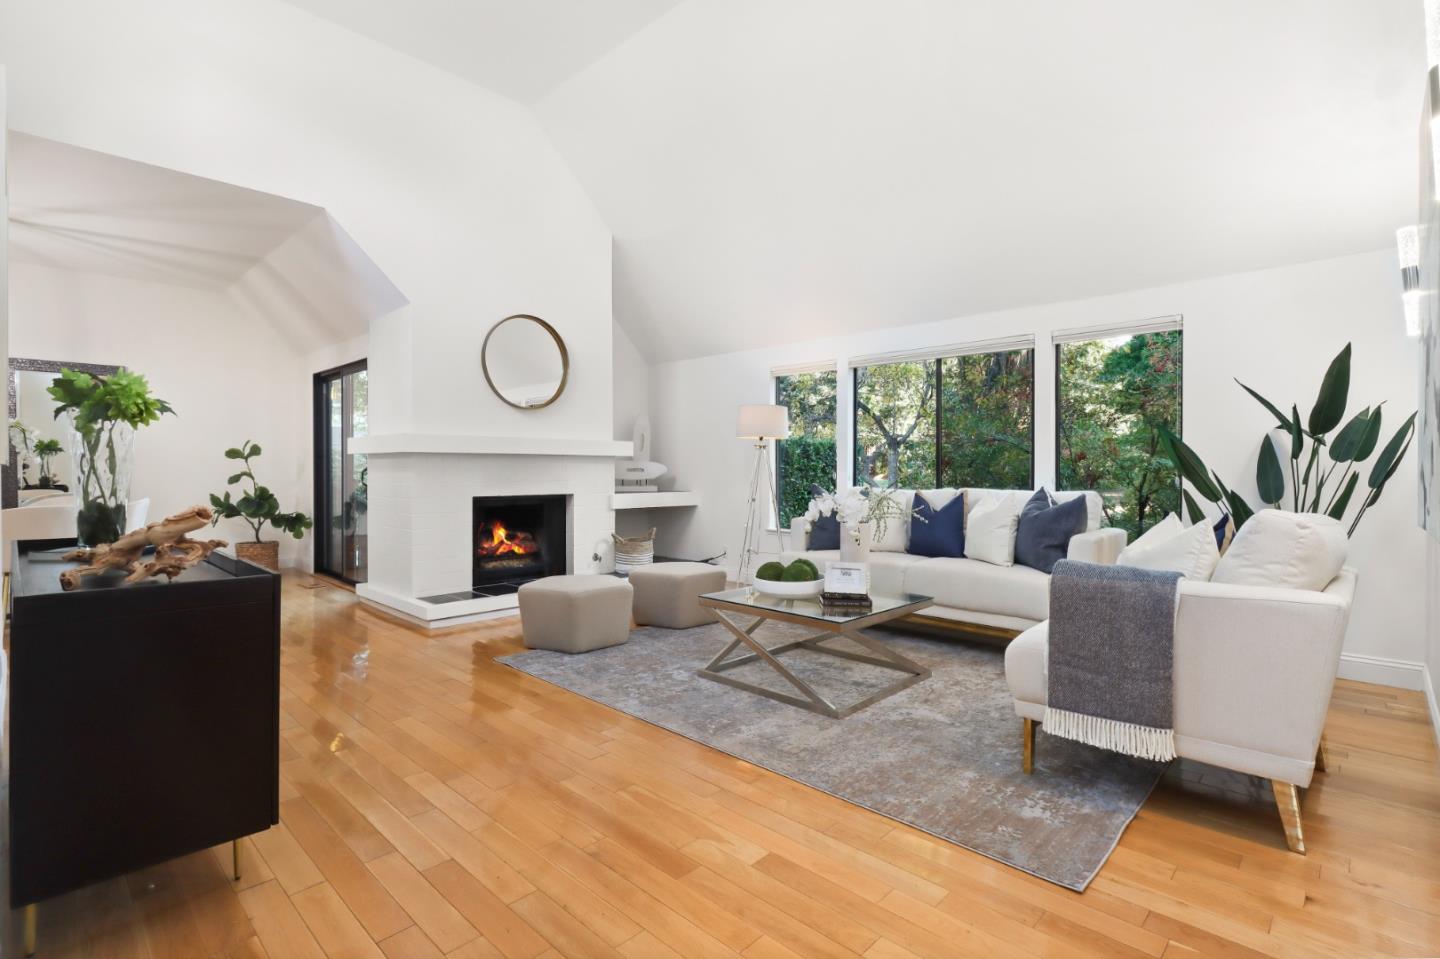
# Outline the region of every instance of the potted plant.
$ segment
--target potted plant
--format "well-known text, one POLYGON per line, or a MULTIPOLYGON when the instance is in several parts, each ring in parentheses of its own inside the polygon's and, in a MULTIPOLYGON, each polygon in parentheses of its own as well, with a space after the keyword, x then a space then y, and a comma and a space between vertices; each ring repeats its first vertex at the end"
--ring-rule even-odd
POLYGON ((38 485, 42 488, 49 488, 55 485, 55 480, 50 471, 50 463, 52 458, 62 452, 63 448, 58 440, 53 438, 45 438, 37 441, 34 445, 34 452, 39 460, 39 474, 38 485))
MULTIPOLYGON (((1408 451, 1414 436, 1416 413, 1410 413, 1382 448, 1378 446, 1382 430, 1382 405, 1367 406, 1345 421, 1349 393, 1352 346, 1348 343, 1329 365, 1309 415, 1303 420, 1297 404, 1292 404, 1289 414, 1245 384, 1236 382, 1276 419, 1281 440, 1268 432, 1261 438, 1255 482, 1263 505, 1274 508, 1325 515, 1344 523, 1351 503, 1358 503, 1346 531, 1351 537, 1370 507, 1377 502, 1408 451), (1362 465, 1379 448, 1380 453, 1368 471, 1362 465)), ((1252 507, 1173 432, 1162 426, 1161 434, 1182 476, 1202 498, 1217 504, 1238 529, 1255 513, 1252 507)), ((1193 523, 1204 520, 1203 511, 1187 489, 1181 492, 1193 523)))
POLYGON ((215 512, 212 526, 222 519, 239 518, 252 528, 255 538, 253 542, 236 542, 236 556, 273 570, 279 570, 278 541, 261 539, 266 524, 300 539, 313 524, 311 518, 300 512, 281 512, 278 500, 271 490, 257 483, 251 461, 261 455, 262 447, 247 440, 240 448, 228 448, 224 454, 227 459, 243 461, 244 469, 228 477, 227 485, 236 485, 248 480, 250 489, 241 491, 239 498, 233 500, 229 490, 222 497, 211 493, 210 500, 215 512))
POLYGON ((67 418, 73 435, 71 446, 77 487, 77 535, 80 545, 91 547, 114 542, 126 531, 126 510, 133 459, 134 431, 159 419, 162 414, 175 413, 168 403, 151 395, 146 377, 123 368, 108 376, 93 375, 63 368, 47 391, 56 402, 55 416, 67 418))
POLYGON ((842 525, 841 560, 845 562, 866 562, 872 542, 885 538, 889 521, 905 516, 906 511, 890 489, 873 487, 852 488, 836 493, 824 493, 812 500, 806 513, 807 527, 821 516, 834 514, 842 525))

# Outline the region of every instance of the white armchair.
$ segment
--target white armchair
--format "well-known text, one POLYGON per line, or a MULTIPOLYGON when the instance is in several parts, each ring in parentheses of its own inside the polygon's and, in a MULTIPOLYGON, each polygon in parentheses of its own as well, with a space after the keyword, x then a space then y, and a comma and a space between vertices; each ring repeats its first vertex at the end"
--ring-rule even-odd
MULTIPOLYGON (((1174 724, 1178 756, 1270 779, 1291 850, 1305 853, 1298 789, 1309 785, 1316 770, 1324 771, 1322 736, 1357 579, 1355 571, 1346 567, 1321 591, 1242 586, 1181 579, 1174 639, 1174 724)), ((1043 719, 1047 694, 1048 620, 1019 635, 1006 650, 1006 673, 1016 712, 1022 720, 1025 772, 1033 768, 1036 725, 1043 719)))

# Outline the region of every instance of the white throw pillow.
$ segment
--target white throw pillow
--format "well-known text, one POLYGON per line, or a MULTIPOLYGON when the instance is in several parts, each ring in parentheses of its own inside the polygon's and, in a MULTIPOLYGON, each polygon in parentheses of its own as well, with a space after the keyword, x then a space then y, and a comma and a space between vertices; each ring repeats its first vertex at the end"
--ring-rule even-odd
POLYGON ((991 494, 971 510, 966 522, 965 539, 965 557, 999 566, 1014 566, 1015 542, 1020 513, 1029 494, 1001 493, 991 494))
POLYGON ((1176 514, 1171 513, 1120 552, 1116 564, 1151 570, 1177 571, 1191 580, 1209 580, 1220 558, 1213 529, 1204 522, 1185 528, 1176 514))
POLYGON ((883 537, 878 525, 872 523, 872 549, 881 552, 906 552, 909 534, 909 523, 913 506, 914 490, 891 489, 887 490, 871 489, 870 496, 888 495, 898 506, 902 512, 900 516, 892 515, 887 519, 883 537))
POLYGON ((1324 515, 1266 509, 1254 514, 1236 533, 1215 571, 1212 581, 1240 585, 1268 586, 1319 591, 1324 589, 1343 567, 1348 550, 1348 540, 1342 523, 1324 515))

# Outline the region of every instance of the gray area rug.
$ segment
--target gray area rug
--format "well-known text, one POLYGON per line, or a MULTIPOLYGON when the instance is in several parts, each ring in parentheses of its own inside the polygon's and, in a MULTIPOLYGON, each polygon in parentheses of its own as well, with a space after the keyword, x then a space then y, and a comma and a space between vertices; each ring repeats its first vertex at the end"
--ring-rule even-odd
MULTIPOLYGON (((533 650, 500 659, 513 668, 1070 889, 1083 890, 1105 861, 1166 767, 1039 734, 1034 775, 1021 773, 1021 729, 1004 681, 1003 650, 879 629, 868 633, 933 671, 931 678, 841 720, 832 719, 701 678, 694 674, 728 643, 730 635, 718 624, 686 630, 636 629, 627 644, 579 655, 533 650)), ((899 674, 845 659, 797 649, 783 658, 786 665, 838 705, 857 700, 899 674)), ((783 692, 792 688, 761 662, 738 668, 731 675, 783 692)), ((756 635, 769 647, 808 634, 804 629, 769 623, 756 635)), ((858 647, 839 639, 836 648, 858 647)))

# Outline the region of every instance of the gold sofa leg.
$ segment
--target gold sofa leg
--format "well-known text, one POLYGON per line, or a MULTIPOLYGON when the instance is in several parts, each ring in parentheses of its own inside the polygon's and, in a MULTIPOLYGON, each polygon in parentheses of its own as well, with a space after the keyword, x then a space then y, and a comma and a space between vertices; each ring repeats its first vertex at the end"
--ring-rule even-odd
POLYGON ((1315 762, 1315 770, 1318 772, 1328 772, 1328 759, 1326 754, 1327 748, 1323 734, 1318 744, 1315 762))
POLYGON ((1295 785, 1272 779, 1272 788, 1279 812, 1285 831, 1288 846, 1291 851, 1301 855, 1306 853, 1299 801, 1299 789, 1295 785))
POLYGON ((24 955, 28 957, 35 955, 37 943, 38 907, 35 903, 24 907, 23 921, 24 955))
POLYGON ((1022 718, 1022 730, 1023 752, 1022 766, 1024 774, 1032 774, 1033 768, 1037 722, 1029 718, 1022 718))

